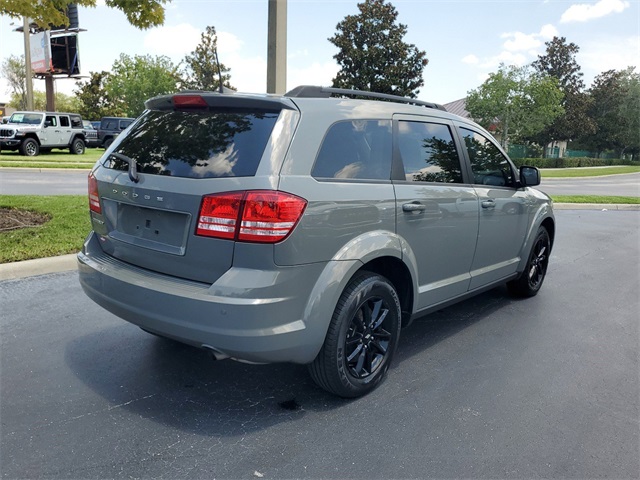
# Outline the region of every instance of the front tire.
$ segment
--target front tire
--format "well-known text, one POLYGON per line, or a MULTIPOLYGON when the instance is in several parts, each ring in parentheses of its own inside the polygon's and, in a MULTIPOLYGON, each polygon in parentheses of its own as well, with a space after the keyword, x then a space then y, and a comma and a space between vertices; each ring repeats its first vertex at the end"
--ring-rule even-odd
POLYGON ((31 157, 39 155, 39 145, 37 141, 32 138, 27 138, 21 143, 20 150, 22 155, 31 157))
POLYGON ((399 339, 401 320, 401 309, 398 296, 392 284, 385 277, 369 272, 363 272, 352 279, 342 294, 334 311, 325 341, 321 350, 309 367, 311 377, 322 388, 341 397, 352 398, 363 395, 374 389, 383 380, 390 365, 399 339))
POLYGON ((542 286, 547 270, 551 248, 551 244, 549 235, 545 227, 541 226, 538 230, 525 269, 519 278, 506 284, 510 293, 516 296, 527 297, 531 297, 536 295, 542 286))
POLYGON ((86 153, 85 152, 85 147, 86 149, 85 142, 80 138, 75 138, 72 142, 70 149, 70 153, 78 155, 86 153))

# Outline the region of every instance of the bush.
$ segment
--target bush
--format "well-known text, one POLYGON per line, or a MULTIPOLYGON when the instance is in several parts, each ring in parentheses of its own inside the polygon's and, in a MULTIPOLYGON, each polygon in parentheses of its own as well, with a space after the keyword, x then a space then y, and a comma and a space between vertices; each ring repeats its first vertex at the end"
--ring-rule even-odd
POLYGON ((525 165, 541 168, 564 168, 587 167, 603 166, 622 165, 627 165, 640 166, 640 161, 635 161, 620 159, 609 159, 582 157, 565 157, 563 158, 528 158, 512 159, 517 167, 525 165))

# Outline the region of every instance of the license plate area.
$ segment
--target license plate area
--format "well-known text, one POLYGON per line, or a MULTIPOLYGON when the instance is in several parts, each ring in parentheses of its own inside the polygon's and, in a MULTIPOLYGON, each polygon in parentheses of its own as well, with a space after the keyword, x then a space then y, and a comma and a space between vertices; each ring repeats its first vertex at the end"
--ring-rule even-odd
POLYGON ((105 212, 110 224, 109 237, 133 245, 175 255, 181 255, 185 254, 191 215, 186 213, 149 208, 112 201, 104 199, 105 212))

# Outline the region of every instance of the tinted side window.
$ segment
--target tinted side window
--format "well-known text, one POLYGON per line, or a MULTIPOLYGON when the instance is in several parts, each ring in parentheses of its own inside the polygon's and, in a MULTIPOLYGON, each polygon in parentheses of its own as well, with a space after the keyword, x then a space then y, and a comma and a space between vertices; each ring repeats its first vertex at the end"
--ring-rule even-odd
POLYGON ((399 121, 398 144, 405 171, 406 179, 410 181, 454 183, 463 183, 460 160, 449 126, 441 124, 407 121, 399 121))
POLYGON ((45 119, 45 126, 57 127, 57 120, 55 116, 46 116, 45 119))
POLYGON ((124 120, 120 122, 120 129, 123 130, 127 128, 132 122, 132 120, 124 120))
POLYGON ((69 117, 65 116, 61 116, 59 117, 60 121, 60 126, 65 127, 69 127, 70 125, 69 117))
POLYGON ((82 128, 83 126, 82 122, 81 117, 77 116, 71 116, 70 118, 72 127, 77 128, 82 128))
POLYGON ((506 158, 494 144, 485 136, 473 131, 464 128, 460 128, 468 153, 474 177, 474 183, 478 184, 496 186, 512 186, 514 182, 513 172, 510 164, 506 158))
POLYGON ((318 178, 389 180, 390 175, 392 151, 391 144, 391 120, 354 120, 337 122, 329 128, 321 146, 312 171, 312 176, 318 178))
POLYGON ((103 120, 101 128, 105 130, 113 130, 117 129, 117 120, 103 120))

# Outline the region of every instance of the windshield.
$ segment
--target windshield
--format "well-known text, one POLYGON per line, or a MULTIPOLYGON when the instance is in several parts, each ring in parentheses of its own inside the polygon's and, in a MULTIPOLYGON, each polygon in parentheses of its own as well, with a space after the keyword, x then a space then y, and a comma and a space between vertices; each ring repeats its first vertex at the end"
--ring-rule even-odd
MULTIPOLYGON (((224 111, 187 112, 183 111, 147 111, 130 130, 114 152, 128 157, 137 163, 137 170, 142 173, 193 178, 208 178, 250 176, 254 175, 280 112, 256 111, 236 111, 228 109, 224 111)), ((104 162, 104 167, 122 170, 128 170, 128 164, 110 155, 104 162)))
POLYGON ((42 114, 32 113, 15 113, 9 118, 9 123, 17 124, 38 125, 41 123, 43 116, 42 114))

